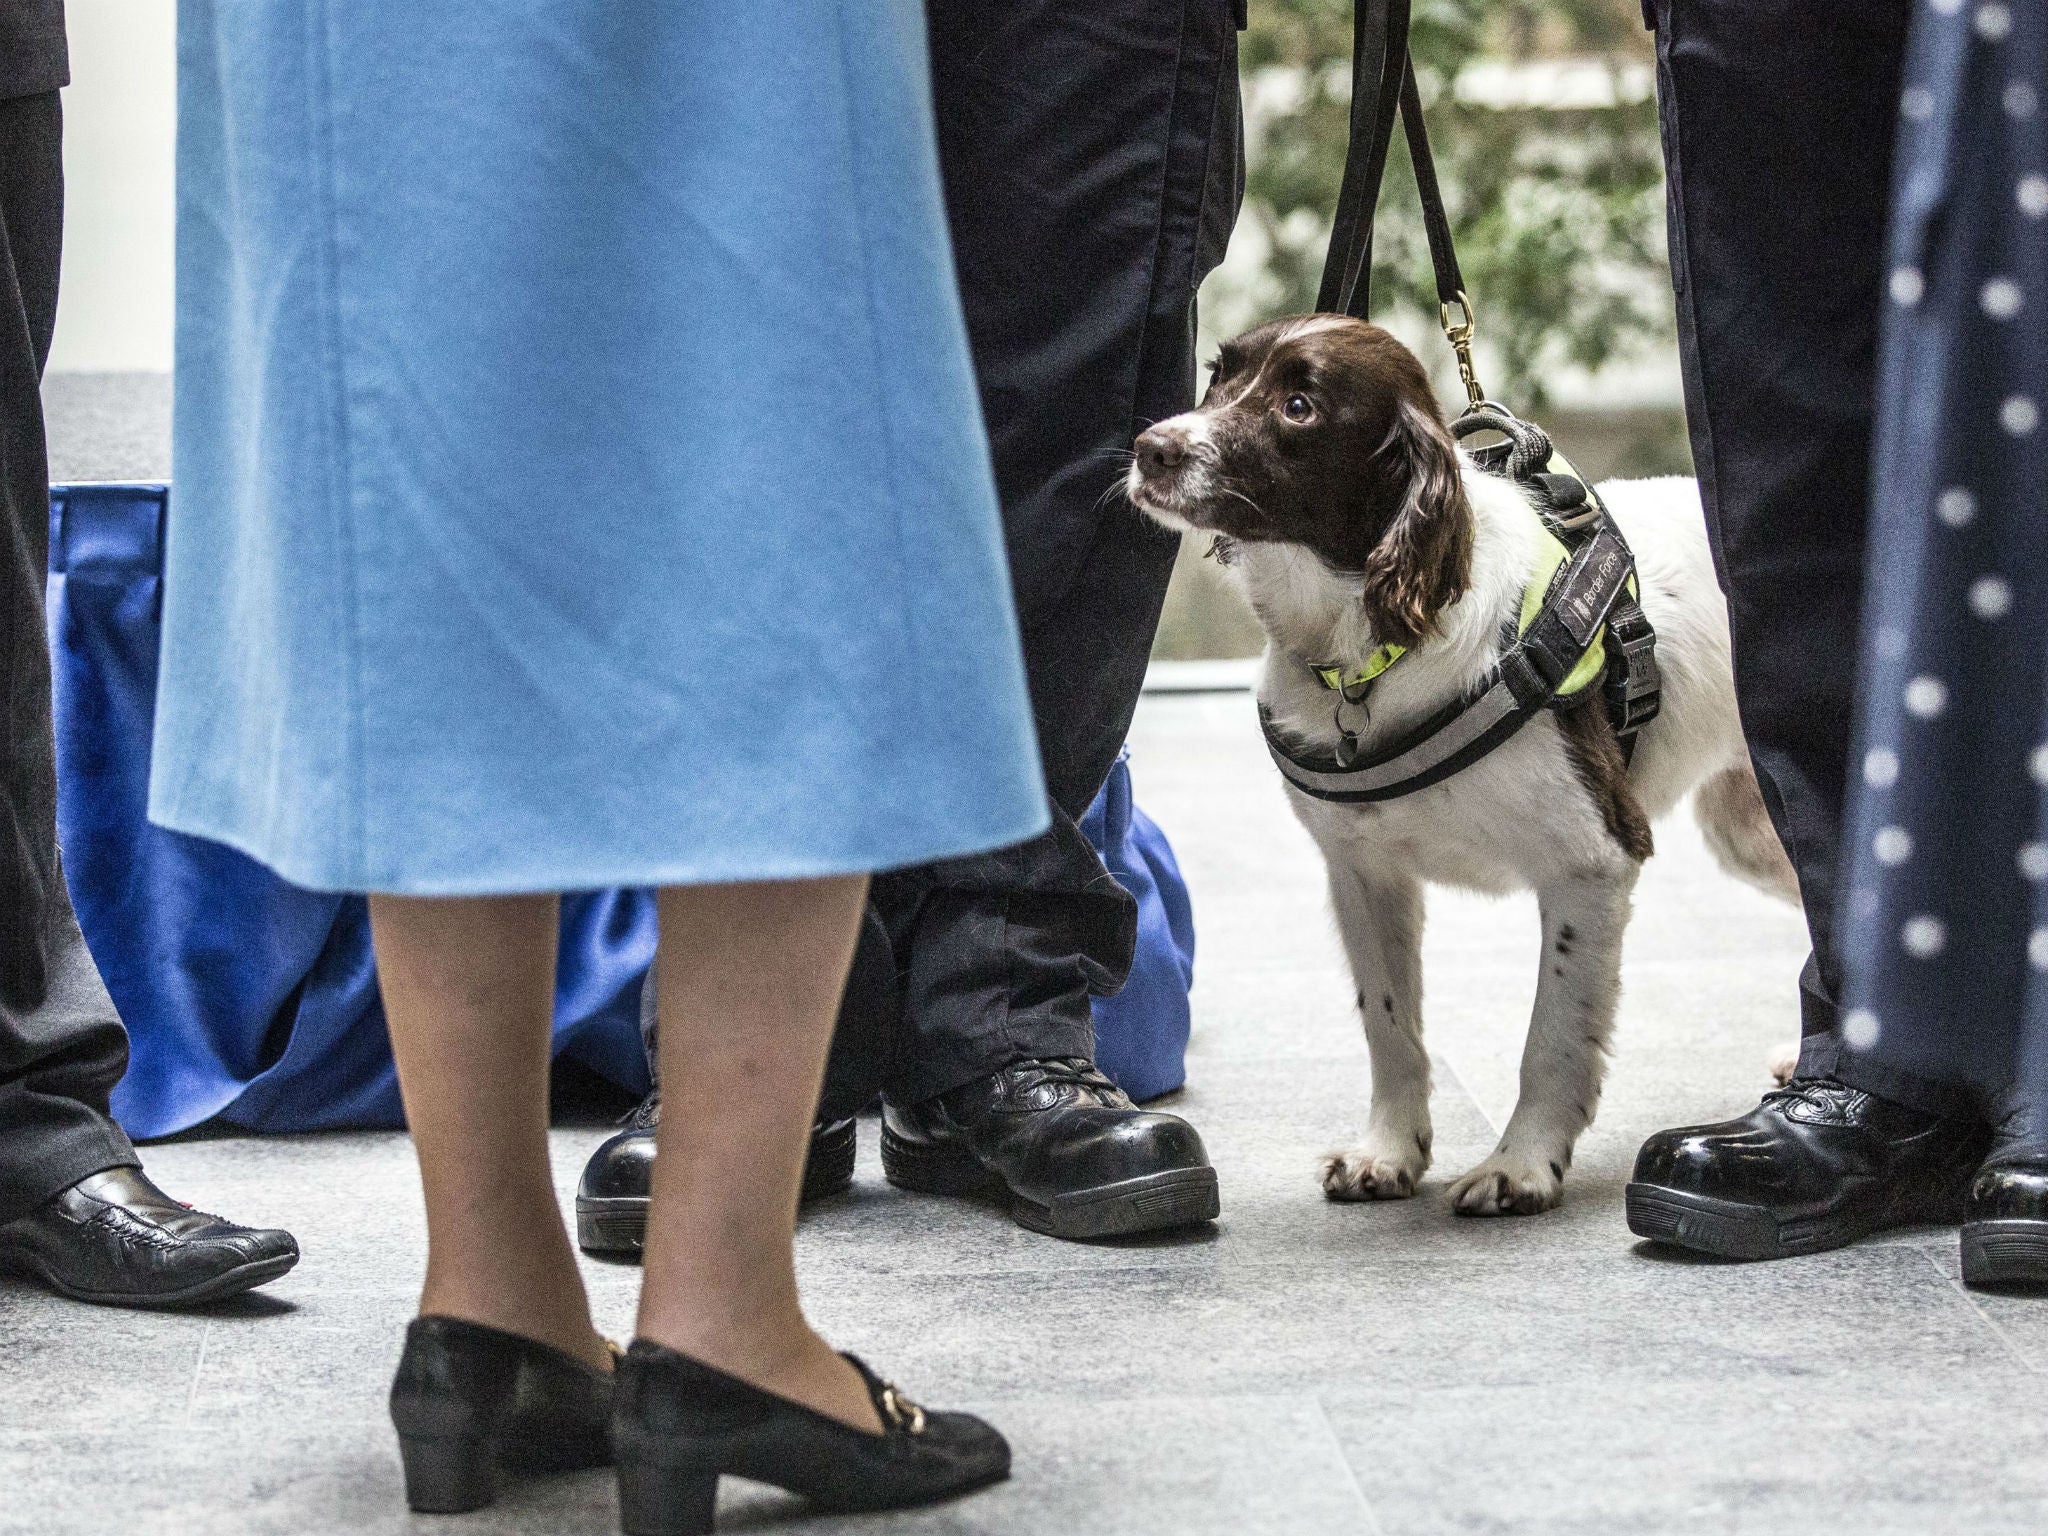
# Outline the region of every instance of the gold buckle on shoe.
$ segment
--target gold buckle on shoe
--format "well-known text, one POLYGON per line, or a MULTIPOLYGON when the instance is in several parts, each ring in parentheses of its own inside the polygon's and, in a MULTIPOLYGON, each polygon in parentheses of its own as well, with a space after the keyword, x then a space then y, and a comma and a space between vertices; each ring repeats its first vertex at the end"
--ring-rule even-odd
POLYGON ((902 1395, 893 1384, 884 1384, 880 1396, 880 1406, 895 1427, 913 1435, 922 1434, 927 1426, 926 1414, 922 1408, 902 1395))

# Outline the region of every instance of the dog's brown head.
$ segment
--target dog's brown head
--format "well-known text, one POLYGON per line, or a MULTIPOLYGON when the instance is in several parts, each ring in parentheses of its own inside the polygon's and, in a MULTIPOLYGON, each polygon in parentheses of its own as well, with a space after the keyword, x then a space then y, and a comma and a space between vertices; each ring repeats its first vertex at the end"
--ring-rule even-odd
POLYGON ((1339 315, 1308 315, 1271 322, 1222 345, 1201 406, 1152 427, 1139 437, 1126 489, 1134 504, 1167 526, 1204 530, 1242 541, 1293 543, 1311 550, 1335 571, 1358 574, 1368 619, 1381 641, 1407 645, 1434 631, 1438 613, 1464 593, 1469 577, 1472 529, 1456 455, 1428 379, 1414 354, 1381 327, 1339 315))

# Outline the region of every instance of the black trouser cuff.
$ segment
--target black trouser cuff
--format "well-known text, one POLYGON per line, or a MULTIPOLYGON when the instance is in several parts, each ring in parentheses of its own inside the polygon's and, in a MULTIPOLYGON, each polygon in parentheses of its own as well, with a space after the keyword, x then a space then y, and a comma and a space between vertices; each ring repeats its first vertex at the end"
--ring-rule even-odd
POLYGON ((1828 1077, 1862 1091, 1925 1113, 1956 1119, 1979 1119, 1983 1117, 1975 1090, 1971 1087, 1943 1082, 1894 1067, 1852 1049, 1835 1034, 1813 1034, 1803 1038, 1796 1075, 1800 1077, 1828 1077))
POLYGON ((1070 1057, 1093 1061, 1095 1048, 1092 1022, 1050 1021, 1035 1018, 1024 1041, 1010 1039, 1007 1031, 995 1031, 991 1036, 965 1037, 946 1042, 959 1048, 931 1054, 932 1038, 927 1036, 916 1059, 899 1063, 884 1089, 890 1101, 903 1105, 919 1103, 994 1074, 1021 1061, 1070 1057))
POLYGON ((126 1134, 111 1121, 101 1120, 98 1124, 82 1123, 61 1133, 39 1133, 23 1140, 33 1145, 33 1156, 18 1162, 10 1159, 0 1164, 0 1224, 15 1220, 86 1177, 113 1167, 140 1166, 140 1160, 126 1134))

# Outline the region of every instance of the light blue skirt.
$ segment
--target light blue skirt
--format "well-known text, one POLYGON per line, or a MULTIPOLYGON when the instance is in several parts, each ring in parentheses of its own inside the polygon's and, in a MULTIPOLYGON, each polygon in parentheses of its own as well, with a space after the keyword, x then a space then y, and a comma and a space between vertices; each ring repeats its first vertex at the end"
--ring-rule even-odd
POLYGON ((991 477, 940 205, 920 0, 800 0, 788 6, 637 0, 181 0, 175 452, 150 815, 158 824, 240 847, 294 882, 314 889, 453 894, 801 877, 897 866, 1014 843, 1043 828, 1045 809, 991 477))

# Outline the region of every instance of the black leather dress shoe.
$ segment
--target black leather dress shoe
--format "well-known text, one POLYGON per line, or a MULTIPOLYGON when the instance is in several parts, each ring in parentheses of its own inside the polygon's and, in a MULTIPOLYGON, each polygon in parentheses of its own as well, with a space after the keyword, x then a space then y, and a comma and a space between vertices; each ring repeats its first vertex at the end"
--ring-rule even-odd
POLYGON ((2048 1159, 2005 1161, 1995 1156, 1976 1173, 1969 1188, 1961 1233, 1961 1269, 1964 1282, 1974 1285, 2048 1285, 2048 1159))
MULTIPOLYGON (((659 1091, 650 1094, 633 1112, 623 1129, 599 1146, 588 1161, 579 1182, 576 1204, 578 1243, 585 1252, 616 1256, 639 1255, 643 1250, 660 1107, 659 1091)), ((851 1118, 813 1125, 802 1187, 802 1201, 807 1202, 845 1191, 852 1183, 856 1157, 856 1122, 851 1118)))
POLYGON ((1628 1225, 1638 1236, 1729 1259, 1772 1259, 1838 1248, 1876 1231, 1910 1224, 1954 1222, 1961 1217, 1965 1190, 1990 1138, 1982 1124, 1934 1117, 1825 1078, 1810 1078, 1766 1095, 1756 1111, 1727 1123, 1662 1131, 1643 1145, 1625 1195, 1628 1225))
POLYGON ((280 1277, 297 1263, 300 1251, 293 1237, 283 1230, 246 1228, 188 1207, 164 1194, 136 1167, 115 1167, 86 1177, 0 1229, 0 1267, 23 1274, 70 1298, 100 1304, 163 1308, 191 1305, 230 1296, 280 1277))
POLYGON ((1122 1236, 1214 1220, 1220 1209, 1217 1177, 1195 1129, 1176 1116, 1140 1110, 1089 1062, 1077 1058, 1027 1061, 909 1108, 886 1106, 882 1136, 883 1167, 891 1184, 926 1193, 1006 1196, 1015 1220, 1031 1230, 1073 1240, 1122 1236))

